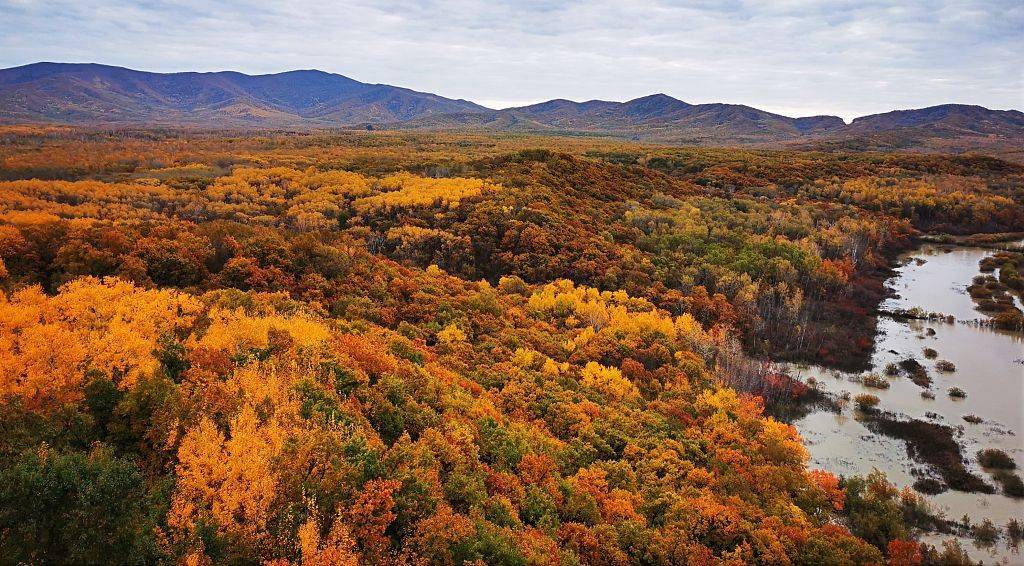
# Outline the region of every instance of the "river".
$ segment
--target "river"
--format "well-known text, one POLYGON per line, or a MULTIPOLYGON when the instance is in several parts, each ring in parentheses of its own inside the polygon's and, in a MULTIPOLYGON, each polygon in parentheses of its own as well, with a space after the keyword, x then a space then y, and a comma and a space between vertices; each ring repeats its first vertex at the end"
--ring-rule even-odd
MULTIPOLYGON (((1011 517, 1024 521, 1024 500, 1003 496, 992 478, 979 467, 975 454, 982 448, 999 448, 1010 454, 1018 464, 1018 473, 1024 465, 1024 339, 1021 335, 968 324, 961 322, 985 318, 965 290, 979 270, 978 261, 993 252, 981 248, 926 244, 901 258, 901 265, 887 284, 898 294, 881 305, 884 310, 919 308, 955 316, 957 323, 878 318, 876 345, 872 360, 873 373, 883 374, 886 365, 912 356, 928 368, 935 399, 923 399, 921 388, 906 376, 888 377, 890 389, 868 388, 857 382, 856 376, 812 366, 789 368, 792 374, 804 380, 814 376, 822 389, 833 393, 871 393, 882 399, 878 409, 954 427, 969 469, 998 488, 995 494, 964 493, 951 490, 927 498, 951 520, 968 515, 975 524, 987 518, 1002 528, 1011 517), (952 360, 957 371, 945 374, 934 367, 937 360, 952 360), (951 398, 946 391, 955 385, 968 393, 965 399, 951 398), (964 415, 976 415, 984 420, 977 425, 963 421, 964 415), (926 359, 922 352, 925 347, 938 351, 937 359, 926 359)), ((842 475, 864 475, 877 468, 899 487, 910 486, 916 479, 912 472, 926 467, 909 459, 904 441, 873 433, 857 420, 857 412, 849 402, 837 413, 817 411, 794 423, 804 439, 811 457, 810 466, 842 475)), ((1008 548, 1004 537, 998 544, 986 547, 960 539, 974 559, 1015 564, 1024 563, 1020 548, 1008 548)), ((937 543, 942 537, 930 536, 924 539, 937 543)))

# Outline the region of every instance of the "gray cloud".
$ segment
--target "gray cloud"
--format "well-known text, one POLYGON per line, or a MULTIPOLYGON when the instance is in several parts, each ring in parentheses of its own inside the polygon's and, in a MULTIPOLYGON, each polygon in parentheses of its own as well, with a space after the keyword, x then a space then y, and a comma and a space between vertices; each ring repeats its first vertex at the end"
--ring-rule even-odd
POLYGON ((253 74, 311 67, 341 73, 363 81, 394 84, 493 105, 511 105, 555 98, 623 100, 660 91, 690 102, 732 101, 792 115, 828 113, 850 118, 869 113, 952 102, 980 104, 995 108, 1024 108, 1024 72, 1020 63, 1024 47, 1024 4, 1018 0, 908 1, 786 0, 767 2, 741 0, 677 2, 651 0, 579 2, 450 0, 382 2, 359 0, 341 2, 152 0, 140 1, 0 0, 0 67, 45 60, 106 63, 153 71, 233 69, 253 74))

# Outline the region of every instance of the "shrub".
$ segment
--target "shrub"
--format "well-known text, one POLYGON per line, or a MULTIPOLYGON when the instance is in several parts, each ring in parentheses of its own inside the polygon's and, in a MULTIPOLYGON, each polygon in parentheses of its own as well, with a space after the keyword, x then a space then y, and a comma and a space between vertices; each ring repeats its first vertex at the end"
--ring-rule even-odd
POLYGON ((916 360, 912 358, 908 358, 899 362, 899 367, 906 371, 910 376, 911 380, 916 384, 922 387, 928 387, 932 383, 925 367, 916 360))
POLYGON ((864 386, 879 389, 887 389, 890 387, 890 383, 883 377, 877 374, 869 374, 864 377, 862 382, 864 386))
POLYGON ((977 455, 979 464, 985 468, 1011 470, 1015 469, 1016 465, 1013 459, 1005 452, 999 449, 990 448, 979 451, 977 455))
POLYGON ((955 398, 966 398, 967 394, 964 390, 958 387, 953 387, 948 390, 949 396, 955 398))
POLYGON ((935 548, 929 546, 926 550, 924 563, 929 564, 947 564, 951 565, 970 564, 974 563, 969 555, 956 539, 948 539, 942 543, 942 551, 940 552, 935 548))
POLYGON ((923 353, 925 357, 929 359, 933 359, 937 357, 938 353, 937 351, 931 348, 924 348, 923 353))
POLYGON ((1006 311, 999 313, 993 317, 993 322, 997 328, 1008 330, 1018 330, 1024 327, 1024 315, 1017 311, 1006 311))
POLYGON ((894 363, 888 363, 885 368, 885 374, 891 376, 896 376, 900 374, 900 369, 898 365, 894 363))
POLYGON ((918 492, 928 495, 935 495, 943 492, 946 488, 941 482, 933 478, 919 478, 914 482, 913 487, 918 492))
POLYGON ((968 415, 964 415, 963 420, 969 423, 974 424, 980 424, 983 420, 982 418, 972 414, 968 415))
POLYGON ((1016 519, 1011 518, 1006 525, 1006 532, 1009 539, 1015 543, 1020 541, 1024 536, 1024 526, 1016 519))
POLYGON ((913 372, 917 370, 922 369, 922 365, 916 360, 912 358, 908 358, 899 362, 899 367, 901 367, 908 372, 913 372))
POLYGON ((1019 498, 1024 497, 1024 482, 1019 475, 1013 473, 1006 470, 998 470, 993 476, 995 480, 999 482, 1002 486, 1004 494, 1010 497, 1019 498))
POLYGON ((853 398, 859 409, 865 412, 868 412, 874 409, 880 402, 880 400, 877 396, 869 394, 860 394, 853 398))
POLYGON ((954 363, 948 360, 941 360, 936 363, 936 370, 943 372, 956 372, 956 367, 954 363))
POLYGON ((979 525, 975 525, 972 529, 972 536, 977 541, 986 544, 993 544, 998 537, 998 531, 990 519, 986 519, 979 525))
POLYGON ((875 471, 866 477, 853 476, 845 481, 846 497, 843 510, 849 518, 850 529, 854 534, 863 538, 879 548, 885 548, 891 540, 905 540, 910 536, 904 519, 899 492, 895 487, 888 483, 880 472, 875 471))

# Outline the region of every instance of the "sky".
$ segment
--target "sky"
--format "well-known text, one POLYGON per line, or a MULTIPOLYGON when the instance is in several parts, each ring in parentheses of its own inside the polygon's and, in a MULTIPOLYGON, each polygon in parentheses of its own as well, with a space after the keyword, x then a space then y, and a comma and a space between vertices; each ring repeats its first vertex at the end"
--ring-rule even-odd
POLYGON ((847 119, 876 112, 954 102, 1024 110, 1024 0, 958 1, 803 0, 666 2, 653 0, 572 2, 480 0, 407 1, 89 0, 0 0, 0 68, 44 61, 101 63, 157 72, 234 70, 254 74, 313 68, 342 74, 364 82, 390 84, 472 101, 495 108, 523 105, 554 98, 624 100, 661 92, 691 103, 722 102, 744 104, 792 116, 834 114, 847 119))

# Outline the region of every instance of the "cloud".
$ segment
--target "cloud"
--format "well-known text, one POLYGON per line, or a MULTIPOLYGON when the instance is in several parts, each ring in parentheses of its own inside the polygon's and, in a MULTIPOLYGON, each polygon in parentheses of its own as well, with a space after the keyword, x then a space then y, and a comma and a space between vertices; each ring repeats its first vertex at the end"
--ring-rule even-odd
POLYGON ((1024 53, 1024 5, 1019 0, 909 1, 782 0, 768 3, 742 0, 675 2, 649 0, 580 2, 451 0, 382 2, 359 0, 342 2, 281 0, 276 2, 175 0, 130 2, 115 0, 37 2, 0 0, 0 67, 45 60, 107 63, 154 71, 233 69, 253 74, 311 67, 341 73, 363 81, 389 83, 475 101, 533 101, 554 98, 623 100, 661 91, 690 102, 734 102, 792 114, 838 114, 846 118, 868 113, 951 102, 974 103, 996 108, 1024 107, 1020 53, 1024 53))

